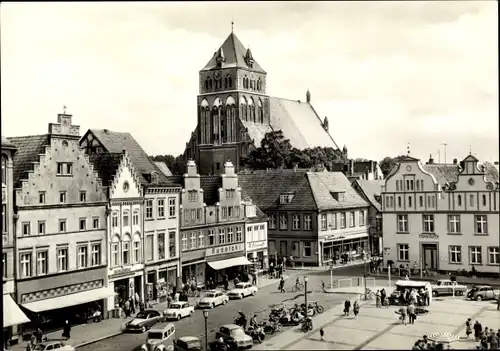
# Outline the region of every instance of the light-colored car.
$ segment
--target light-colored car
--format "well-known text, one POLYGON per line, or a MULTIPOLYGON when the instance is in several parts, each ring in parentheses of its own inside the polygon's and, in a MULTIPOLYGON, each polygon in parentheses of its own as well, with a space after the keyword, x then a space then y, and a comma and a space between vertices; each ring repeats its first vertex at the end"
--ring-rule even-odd
POLYGON ((226 304, 229 300, 229 297, 222 292, 218 290, 211 290, 206 292, 203 298, 199 301, 198 302, 198 307, 203 309, 206 308, 213 308, 217 306, 226 304))
POLYGON ((228 345, 233 349, 250 348, 253 346, 253 341, 252 337, 245 333, 242 327, 234 324, 222 325, 219 330, 216 334, 216 339, 222 338, 224 342, 228 345))
POLYGON ((448 279, 442 279, 435 282, 437 283, 432 285, 432 293, 434 297, 446 295, 453 295, 454 292, 456 296, 463 296, 467 291, 467 286, 459 284, 455 281, 452 281, 448 279))
POLYGON ((46 342, 40 343, 35 346, 34 351, 47 351, 51 350, 66 351, 75 351, 74 347, 70 345, 66 345, 64 342, 60 341, 48 341, 46 342))
POLYGON ((242 299, 247 296, 255 295, 257 293, 258 289, 258 288, 250 283, 246 282, 247 283, 239 283, 227 294, 230 299, 242 299))
POLYGON ((500 290, 496 290, 492 287, 487 285, 482 285, 480 286, 475 286, 467 295, 467 297, 473 300, 479 301, 486 300, 498 299, 500 294, 500 290))
POLYGON ((139 331, 144 332, 149 329, 155 324, 164 320, 162 315, 159 311, 155 310, 145 310, 138 313, 135 318, 125 324, 126 330, 129 331, 139 331))
POLYGON ((175 330, 174 324, 170 323, 161 328, 154 328, 149 331, 147 336, 146 343, 141 346, 141 351, 151 351, 174 350, 175 330))
POLYGON ((169 307, 164 313, 165 317, 169 320, 174 319, 180 320, 180 319, 185 317, 192 316, 194 313, 194 306, 191 305, 187 302, 182 301, 178 301, 176 302, 172 302, 169 307))

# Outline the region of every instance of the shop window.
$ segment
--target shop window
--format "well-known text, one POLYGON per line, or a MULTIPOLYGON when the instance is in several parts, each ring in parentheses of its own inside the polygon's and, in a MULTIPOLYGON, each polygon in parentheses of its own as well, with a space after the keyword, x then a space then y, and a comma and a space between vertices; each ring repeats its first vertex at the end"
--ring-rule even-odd
POLYGON ((303 244, 303 256, 306 257, 311 257, 312 255, 312 246, 310 241, 304 241, 303 244))
POLYGON ((157 236, 158 254, 158 259, 165 259, 166 254, 165 239, 165 233, 158 233, 157 236))

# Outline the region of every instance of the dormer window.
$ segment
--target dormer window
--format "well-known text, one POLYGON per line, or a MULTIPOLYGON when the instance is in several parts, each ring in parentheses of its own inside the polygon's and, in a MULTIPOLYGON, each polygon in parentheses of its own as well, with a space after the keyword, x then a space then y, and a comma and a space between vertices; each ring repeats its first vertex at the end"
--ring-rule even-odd
POLYGON ((283 194, 281 195, 280 196, 280 204, 288 204, 292 202, 294 195, 292 194, 283 194))
POLYGON ((156 172, 152 172, 151 175, 151 183, 153 184, 157 184, 159 181, 159 177, 157 173, 156 172))
POLYGON ((234 199, 235 197, 235 190, 233 189, 227 189, 226 192, 226 199, 234 199))
POLYGON ((196 202, 198 199, 198 192, 195 190, 192 190, 188 191, 188 201, 191 202, 196 202))
POLYGON ((345 193, 343 192, 331 192, 331 196, 337 201, 341 202, 344 201, 345 197, 345 193))

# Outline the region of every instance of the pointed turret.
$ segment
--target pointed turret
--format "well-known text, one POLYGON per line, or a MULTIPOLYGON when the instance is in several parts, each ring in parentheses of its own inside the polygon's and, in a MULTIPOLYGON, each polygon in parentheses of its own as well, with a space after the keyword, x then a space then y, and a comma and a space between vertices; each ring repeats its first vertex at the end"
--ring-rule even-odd
POLYGON ((220 47, 216 53, 216 60, 217 64, 219 67, 221 66, 224 61, 225 63, 225 57, 224 52, 222 47, 220 47))
POLYGON ((311 94, 309 90, 309 88, 306 93, 306 102, 309 103, 311 102, 311 94))

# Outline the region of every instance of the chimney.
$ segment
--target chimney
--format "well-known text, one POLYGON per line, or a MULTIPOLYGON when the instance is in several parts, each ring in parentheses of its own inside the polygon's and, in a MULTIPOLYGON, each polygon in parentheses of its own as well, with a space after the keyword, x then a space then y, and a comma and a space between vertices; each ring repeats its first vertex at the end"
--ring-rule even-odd
POLYGON ((309 103, 311 102, 311 94, 309 90, 309 88, 306 93, 306 102, 309 103))
POLYGON ((233 176, 235 175, 235 171, 233 163, 229 160, 224 163, 224 174, 227 176, 233 176))
POLYGON ((433 164, 434 163, 434 159, 432 158, 432 154, 430 154, 428 162, 428 164, 433 164))
POLYGON ((352 160, 349 160, 349 175, 352 176, 353 176, 354 172, 354 160, 350 159, 352 160))
POLYGON ((454 158, 453 160, 453 164, 456 165, 458 164, 458 162, 457 158, 454 158))
POLYGON ((197 173, 197 169, 196 164, 194 160, 190 159, 187 163, 187 175, 190 176, 195 176, 199 173, 197 173))

